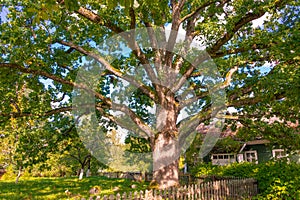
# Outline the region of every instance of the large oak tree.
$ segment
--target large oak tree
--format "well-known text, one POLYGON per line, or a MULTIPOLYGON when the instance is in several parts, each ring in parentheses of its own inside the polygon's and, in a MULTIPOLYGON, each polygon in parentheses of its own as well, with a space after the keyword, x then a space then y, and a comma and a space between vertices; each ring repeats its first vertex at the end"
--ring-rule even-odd
MULTIPOLYGON (((12 118, 47 118, 53 124, 71 110, 70 99, 74 87, 91 92, 95 98, 95 107, 99 118, 105 119, 112 124, 116 123, 132 132, 135 127, 144 134, 154 154, 161 149, 173 148, 176 158, 180 144, 176 143, 181 134, 189 134, 201 123, 207 123, 211 117, 225 118, 226 122, 239 121, 244 124, 276 116, 280 118, 283 124, 299 118, 299 3, 295 1, 192 0, 150 1, 134 0, 124 1, 97 1, 83 0, 78 2, 69 0, 55 1, 40 0, 34 2, 27 0, 18 1, 2 0, 2 8, 0 62, 1 105, 0 120, 2 125, 12 118), (76 82, 76 75, 82 66, 93 66, 99 64, 105 69, 98 74, 99 88, 90 91, 87 84, 76 82), (110 92, 113 88, 119 91, 124 81, 137 88, 132 94, 131 101, 128 105, 112 101, 110 92), (212 87, 208 87, 203 71, 197 66, 207 62, 212 59, 219 73, 218 83, 212 87), (127 46, 130 53, 121 55, 117 46, 111 50, 105 40, 117 34, 121 37, 120 48, 127 46), (212 106, 214 99, 211 94, 226 91, 226 100, 223 105, 212 106), (134 126, 116 120, 110 109, 123 112, 134 126), (146 48, 142 45, 140 32, 131 31, 138 28, 146 28, 146 37, 151 48, 146 48), (234 115, 226 114, 215 116, 217 110, 224 110, 224 106, 236 108, 234 115), (179 113, 188 105, 192 105, 189 110, 190 116, 180 122, 179 113), (197 40, 209 56, 193 49, 192 45, 197 40), (156 106, 156 123, 151 120, 149 108, 156 106), (184 95, 183 88, 193 91, 193 95, 184 95), (184 31, 183 42, 178 42, 178 35, 184 31), (108 52, 118 58, 111 62, 108 52), (258 19, 265 19, 264 24, 256 25, 258 19), (163 33, 168 27, 172 29, 168 34, 163 33), (188 55, 192 55, 193 61, 187 59, 188 55), (190 118, 198 120, 194 120, 188 124, 190 118)), ((170 163, 154 166, 154 179, 161 188, 178 184, 178 160, 174 159, 170 163)), ((165 155, 160 160, 167 159, 165 155)))

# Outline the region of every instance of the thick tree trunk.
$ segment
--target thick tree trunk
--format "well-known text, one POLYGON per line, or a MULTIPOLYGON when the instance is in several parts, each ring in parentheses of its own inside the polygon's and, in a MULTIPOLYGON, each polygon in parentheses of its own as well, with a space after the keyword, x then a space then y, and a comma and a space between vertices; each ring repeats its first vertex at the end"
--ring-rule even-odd
POLYGON ((178 130, 176 126, 177 119, 178 115, 178 108, 173 93, 166 87, 161 86, 157 88, 158 92, 159 99, 161 104, 156 111, 157 120, 156 129, 160 132, 156 134, 156 138, 151 146, 152 146, 153 156, 153 180, 158 186, 161 189, 167 188, 179 185, 179 171, 178 167, 180 152, 178 140, 178 130))
POLYGON ((157 184, 159 189, 170 188, 168 187, 178 186, 179 184, 179 174, 178 161, 180 153, 177 140, 165 133, 166 134, 159 134, 156 141, 153 153, 153 169, 154 173, 153 176, 153 181, 157 184))
POLYGON ((158 170, 154 171, 153 178, 159 189, 163 189, 171 187, 175 187, 179 186, 179 173, 178 164, 178 160, 175 161, 167 166, 165 166, 161 168, 158 170))

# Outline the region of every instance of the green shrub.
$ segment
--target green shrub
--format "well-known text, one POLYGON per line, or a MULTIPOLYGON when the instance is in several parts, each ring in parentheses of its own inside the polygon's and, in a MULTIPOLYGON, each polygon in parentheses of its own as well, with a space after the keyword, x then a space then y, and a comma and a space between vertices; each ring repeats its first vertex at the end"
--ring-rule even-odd
MULTIPOLYGON (((11 165, 9 165, 6 169, 6 171, 1 178, 1 180, 12 180, 16 179, 17 176, 19 171, 16 168, 15 170, 15 166, 11 165)), ((29 174, 28 170, 24 169, 26 170, 23 169, 21 173, 21 177, 23 178, 24 177, 30 177, 30 172, 29 174)))
POLYGON ((251 178, 255 177, 255 175, 258 169, 258 165, 252 163, 244 162, 242 163, 234 163, 229 165, 223 166, 212 165, 211 163, 201 163, 194 167, 191 171, 191 173, 195 176, 199 177, 200 176, 230 176, 234 177, 251 178))
POLYGON ((300 172, 299 168, 300 168, 299 164, 293 163, 288 163, 284 160, 279 161, 271 161, 265 164, 260 166, 255 178, 258 180, 258 184, 260 193, 260 197, 263 199, 300 199, 300 172))
POLYGON ((222 171, 220 174, 223 176, 230 176, 244 178, 254 178, 258 170, 259 166, 255 164, 247 162, 243 162, 241 163, 235 163, 222 167, 222 171))
POLYGON ((300 165, 296 163, 292 162, 287 162, 287 160, 280 160, 276 161, 269 161, 269 162, 256 165, 256 164, 246 162, 240 163, 235 163, 225 166, 215 166, 210 163, 203 163, 199 164, 195 167, 191 171, 193 175, 198 176, 213 176, 234 177, 251 178, 255 178, 258 182, 258 186, 260 194, 256 198, 261 200, 266 199, 279 200, 284 199, 289 200, 300 199, 300 165))
POLYGON ((216 175, 220 175, 221 170, 222 172, 222 167, 220 166, 213 165, 210 163, 199 163, 199 164, 192 168, 191 170, 191 174, 197 177, 205 176, 216 175))
POLYGON ((11 165, 7 167, 6 170, 6 171, 1 178, 1 180, 11 180, 15 178, 16 178, 17 175, 15 174, 15 170, 14 170, 12 165, 11 165))

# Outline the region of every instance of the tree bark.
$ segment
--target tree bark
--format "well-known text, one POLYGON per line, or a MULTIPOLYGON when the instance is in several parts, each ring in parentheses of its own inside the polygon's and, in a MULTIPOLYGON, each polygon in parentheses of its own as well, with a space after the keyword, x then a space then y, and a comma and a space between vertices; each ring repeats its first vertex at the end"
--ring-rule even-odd
POLYGON ((18 171, 18 175, 17 175, 15 183, 17 184, 19 181, 20 176, 21 178, 22 172, 22 166, 20 166, 18 171))
POLYGON ((167 133, 163 133, 165 134, 159 134, 156 140, 153 153, 153 181, 157 184, 159 189, 170 188, 168 187, 178 186, 179 184, 179 170, 178 165, 179 161, 178 161, 180 153, 179 149, 178 148, 178 142, 176 138, 172 137, 167 133))
POLYGON ((86 174, 86 177, 89 177, 91 173, 90 170, 91 158, 89 157, 87 161, 88 167, 86 174))
POLYGON ((90 177, 90 172, 91 174, 89 167, 86 172, 86 177, 90 177))
POLYGON ((80 170, 79 176, 79 180, 82 180, 84 173, 84 169, 82 167, 80 170))
POLYGON ((153 159, 153 179, 154 183, 158 185, 159 189, 169 188, 170 187, 179 185, 179 171, 178 167, 180 152, 178 138, 178 129, 176 125, 178 114, 178 105, 175 100, 175 94, 168 89, 170 85, 167 84, 172 84, 172 80, 167 83, 165 82, 165 86, 159 85, 157 88, 160 105, 157 108, 156 114, 157 118, 156 128, 158 132, 152 145, 153 159))

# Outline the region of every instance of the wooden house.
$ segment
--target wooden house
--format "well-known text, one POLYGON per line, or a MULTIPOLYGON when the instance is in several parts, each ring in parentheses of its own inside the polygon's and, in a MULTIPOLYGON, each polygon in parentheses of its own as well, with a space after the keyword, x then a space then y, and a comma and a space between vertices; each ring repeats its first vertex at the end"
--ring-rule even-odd
MULTIPOLYGON (((258 164, 259 163, 263 163, 273 159, 279 159, 281 158, 288 157, 287 151, 275 145, 271 145, 269 140, 254 140, 253 141, 249 141, 242 144, 240 149, 238 152, 226 153, 213 153, 210 155, 210 159, 213 165, 226 165, 231 163, 240 162, 250 162, 258 164)), ((297 153, 290 157, 292 159, 295 161, 300 162, 300 152, 294 152, 297 153)))

